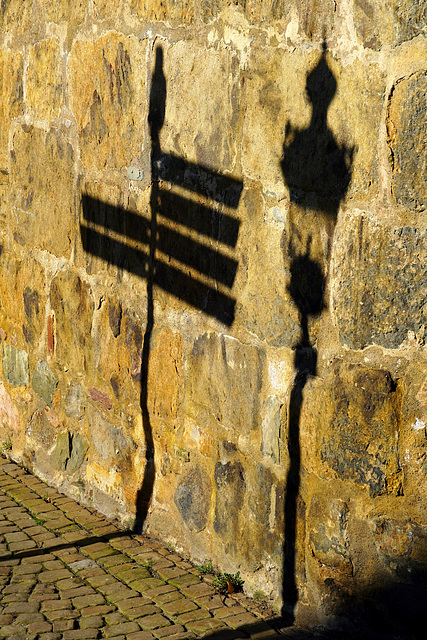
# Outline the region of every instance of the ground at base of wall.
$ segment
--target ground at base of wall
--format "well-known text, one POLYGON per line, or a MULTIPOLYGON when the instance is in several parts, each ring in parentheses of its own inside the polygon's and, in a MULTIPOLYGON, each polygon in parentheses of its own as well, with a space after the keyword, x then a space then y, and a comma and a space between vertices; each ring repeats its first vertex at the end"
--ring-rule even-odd
POLYGON ((79 504, 46 484, 9 459, 0 456, 0 637, 27 640, 63 640, 109 638, 136 640, 184 640, 205 637, 215 640, 233 640, 241 637, 256 640, 272 640, 285 637, 295 640, 329 640, 345 637, 337 630, 309 630, 288 626, 264 603, 249 598, 242 593, 220 594, 213 587, 213 577, 184 559, 173 550, 148 537, 126 532, 100 514, 79 504))
MULTIPOLYGON (((166 637, 176 640, 203 637, 207 634, 212 638, 274 638, 289 634, 291 630, 280 629, 266 606, 262 607, 242 594, 222 595, 214 589, 208 576, 203 578, 199 570, 172 550, 147 537, 125 532, 98 513, 79 504, 50 487, 10 460, 0 457, 0 638, 57 639, 71 640, 75 638, 128 638, 132 640, 149 640, 166 637)), ((292 628, 292 637, 304 638, 306 633, 292 628)))

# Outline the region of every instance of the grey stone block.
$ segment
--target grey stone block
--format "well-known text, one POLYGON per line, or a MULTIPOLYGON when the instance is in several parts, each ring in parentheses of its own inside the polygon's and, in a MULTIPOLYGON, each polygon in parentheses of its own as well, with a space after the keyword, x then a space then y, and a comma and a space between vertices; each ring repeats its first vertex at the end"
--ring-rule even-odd
POLYGON ((29 370, 28 353, 13 346, 7 343, 2 343, 2 364, 4 377, 12 386, 24 386, 29 384, 30 379, 29 370))
POLYGON ((45 361, 39 361, 36 365, 32 378, 31 385, 33 389, 45 402, 49 406, 51 406, 58 383, 57 379, 45 361))

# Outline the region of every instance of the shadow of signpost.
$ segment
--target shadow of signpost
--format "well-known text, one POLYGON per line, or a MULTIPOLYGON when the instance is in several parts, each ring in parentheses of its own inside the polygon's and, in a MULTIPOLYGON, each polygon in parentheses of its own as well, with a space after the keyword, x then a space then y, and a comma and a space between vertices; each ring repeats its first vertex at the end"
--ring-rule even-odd
MULTIPOLYGON (((146 519, 155 481, 154 442, 147 400, 147 387, 150 359, 150 346, 154 325, 154 291, 157 287, 230 327, 234 320, 235 300, 230 293, 239 263, 229 255, 237 244, 240 222, 233 214, 238 205, 242 189, 242 182, 162 151, 159 136, 165 118, 166 92, 162 49, 158 46, 150 94, 149 122, 151 141, 151 178, 150 217, 82 195, 83 219, 80 226, 83 248, 89 253, 145 279, 147 283, 147 317, 142 352, 140 400, 146 444, 144 478, 137 495, 135 531, 141 531, 146 519), (185 229, 185 234, 178 231, 174 223, 185 229), (209 247, 208 241, 214 241, 218 248, 209 247), (198 195, 204 199, 202 204, 195 200, 198 195)), ((324 295, 331 240, 340 205, 346 194, 351 176, 353 150, 337 143, 327 124, 327 113, 338 84, 328 64, 325 44, 320 60, 307 77, 306 90, 312 109, 311 121, 307 129, 297 129, 288 122, 281 166, 291 197, 291 231, 283 244, 286 262, 290 257, 290 281, 288 291, 299 313, 300 339, 294 349, 295 376, 290 396, 288 445, 290 462, 286 482, 283 564, 283 601, 282 618, 269 621, 279 629, 293 622, 298 599, 296 551, 297 543, 298 505, 301 481, 300 425, 304 391, 310 377, 316 375, 318 355, 310 329, 311 320, 320 315, 325 306, 324 295), (321 260, 316 252, 316 230, 308 230, 305 222, 313 212, 321 219, 329 243, 321 260)), ((378 638, 391 637, 389 629, 399 623, 400 608, 404 601, 403 627, 406 622, 410 635, 397 637, 420 638, 426 635, 416 635, 417 627, 425 618, 426 576, 420 573, 418 582, 410 585, 384 585, 382 589, 360 594, 361 605, 375 600, 378 610, 388 601, 392 601, 394 616, 384 637, 381 629, 378 638)), ((242 633, 261 636, 266 630, 262 622, 229 630, 214 631, 208 636, 213 640, 231 639, 242 633)), ((342 615, 357 617, 358 611, 343 604, 342 615)), ((324 638, 345 637, 333 627, 324 638)), ((292 637, 308 638, 308 634, 292 630, 292 637)), ((78 542, 80 546, 94 542, 92 538, 78 542)))
POLYGON ((285 623, 293 624, 298 597, 296 555, 297 537, 298 503, 301 480, 300 423, 304 389, 310 376, 317 375, 317 352, 310 336, 309 320, 319 315, 324 307, 325 267, 313 253, 314 228, 307 231, 308 221, 303 219, 310 213, 318 212, 326 234, 329 238, 323 261, 326 265, 329 258, 329 247, 340 203, 344 198, 350 181, 353 149, 338 145, 327 123, 327 111, 336 91, 337 83, 326 59, 326 44, 324 43, 321 57, 315 68, 307 75, 306 91, 312 110, 310 125, 305 129, 297 129, 287 122, 282 164, 283 176, 290 190, 291 206, 291 232, 283 244, 286 259, 291 257, 290 268, 291 277, 288 290, 299 312, 301 335, 294 354, 295 377, 290 397, 288 442, 289 462, 286 485, 284 546, 283 553, 283 606, 282 613, 285 623))
POLYGON ((83 248, 87 252, 147 280, 147 317, 141 356, 141 384, 140 401, 145 439, 145 466, 142 484, 137 493, 134 532, 142 532, 153 492, 156 471, 153 435, 147 399, 151 339, 154 326, 154 289, 157 287, 228 326, 234 322, 235 300, 230 294, 239 264, 230 254, 237 244, 240 222, 233 214, 239 203, 243 182, 165 152, 161 149, 159 135, 165 119, 166 97, 166 81, 163 70, 163 50, 159 45, 156 49, 155 66, 151 83, 148 121, 151 141, 151 177, 150 218, 126 209, 110 205, 87 195, 82 196, 82 219, 80 227, 83 248))
MULTIPOLYGON (((84 251, 145 279, 147 283, 147 317, 142 350, 140 402, 146 443, 144 478, 137 495, 134 531, 141 532, 146 519, 155 481, 154 443, 147 399, 151 339, 154 325, 154 291, 157 287, 228 326, 234 322, 235 300, 230 294, 239 264, 230 254, 237 244, 240 222, 233 214, 240 200, 242 182, 162 151, 159 134, 164 123, 167 91, 163 67, 163 50, 157 46, 154 72, 152 76, 148 122, 151 141, 151 178, 150 219, 134 211, 108 205, 85 194, 82 198, 83 219, 80 226, 84 251)), ((310 318, 318 316, 324 307, 325 268, 312 252, 314 232, 305 235, 299 228, 301 219, 310 211, 319 211, 331 237, 340 203, 345 196, 350 181, 353 149, 338 145, 327 124, 327 111, 338 86, 326 59, 325 44, 320 60, 307 77, 306 90, 312 109, 311 121, 307 129, 297 129, 288 122, 281 166, 295 213, 293 232, 286 243, 285 252, 291 259, 289 292, 299 312, 301 337, 295 349, 295 378, 290 398, 288 443, 290 460, 286 486, 283 562, 283 616, 292 624, 298 597, 296 570, 297 508, 300 485, 301 463, 299 434, 303 392, 309 377, 316 374, 317 352, 311 341, 309 326, 310 318)))

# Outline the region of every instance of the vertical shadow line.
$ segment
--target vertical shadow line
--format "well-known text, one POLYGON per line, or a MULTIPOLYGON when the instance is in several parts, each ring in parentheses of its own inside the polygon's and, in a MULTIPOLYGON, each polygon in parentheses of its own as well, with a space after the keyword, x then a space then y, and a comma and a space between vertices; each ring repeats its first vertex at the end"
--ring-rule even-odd
POLYGON ((156 49, 155 68, 153 73, 151 85, 148 121, 151 141, 151 178, 152 184, 150 198, 150 206, 151 216, 149 232, 149 251, 147 275, 147 318, 141 357, 141 380, 140 403, 146 447, 145 452, 145 465, 143 481, 137 493, 136 500, 136 513, 134 527, 135 532, 142 532, 147 516, 153 493, 156 469, 155 464, 155 452, 153 434, 148 405, 148 384, 151 340, 154 326, 154 304, 153 291, 155 276, 155 262, 157 231, 157 223, 159 188, 159 168, 161 154, 159 134, 164 122, 166 101, 166 81, 163 70, 163 50, 159 45, 156 49))

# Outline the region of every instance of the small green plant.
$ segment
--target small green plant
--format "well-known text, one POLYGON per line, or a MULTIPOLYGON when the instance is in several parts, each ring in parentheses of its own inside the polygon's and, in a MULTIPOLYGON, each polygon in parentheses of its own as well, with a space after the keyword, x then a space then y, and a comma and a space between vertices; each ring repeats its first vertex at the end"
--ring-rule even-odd
POLYGON ((200 573, 205 574, 213 574, 214 572, 213 566, 211 560, 205 560, 204 564, 200 565, 196 565, 197 568, 200 573))
POLYGON ((261 603, 265 602, 267 601, 267 597, 265 593, 261 590, 258 590, 253 593, 253 598, 256 602, 261 603))
POLYGON ((236 591, 241 591, 244 581, 240 576, 240 572, 235 573, 237 574, 221 573, 217 574, 213 583, 214 588, 221 593, 228 593, 230 594, 236 591))
POLYGON ((12 450, 12 442, 10 436, 8 436, 5 441, 4 440, 0 446, 1 455, 2 453, 3 455, 5 451, 9 451, 12 450))
POLYGON ((42 518, 37 517, 33 517, 34 520, 36 524, 41 526, 45 524, 46 520, 42 518))
POLYGON ((142 566, 147 569, 151 569, 154 563, 154 559, 150 558, 148 559, 142 563, 142 566))
POLYGON ((167 544, 167 548, 171 553, 175 553, 176 550, 174 545, 171 542, 167 544))

